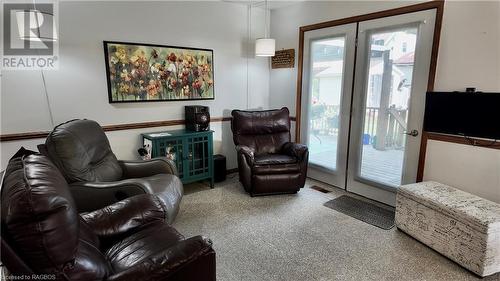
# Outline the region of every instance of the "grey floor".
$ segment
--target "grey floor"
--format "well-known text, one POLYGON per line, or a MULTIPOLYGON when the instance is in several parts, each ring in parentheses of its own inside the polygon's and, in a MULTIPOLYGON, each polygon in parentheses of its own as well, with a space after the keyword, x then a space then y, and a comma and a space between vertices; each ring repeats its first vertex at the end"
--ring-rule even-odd
MULTIPOLYGON (((179 231, 187 236, 202 234, 212 239, 217 255, 217 281, 234 281, 243 280, 254 281, 281 280, 286 281, 307 280, 478 280, 476 276, 395 228, 387 231, 375 227, 323 206, 326 201, 346 193, 338 188, 327 194, 306 187, 296 195, 283 195, 260 197, 251 197, 244 193, 234 174, 227 181, 217 184, 213 190, 202 184, 186 185, 180 212, 174 224, 179 231)), ((482 280, 500 280, 500 275, 498 274, 482 280)), ((307 185, 324 185, 309 180, 307 185)))

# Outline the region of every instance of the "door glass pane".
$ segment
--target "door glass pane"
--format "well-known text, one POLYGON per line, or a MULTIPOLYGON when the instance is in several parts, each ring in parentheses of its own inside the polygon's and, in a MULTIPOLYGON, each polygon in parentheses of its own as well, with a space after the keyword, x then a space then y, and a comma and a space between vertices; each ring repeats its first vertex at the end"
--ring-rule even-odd
POLYGON ((394 31, 374 33, 370 37, 370 52, 368 58, 368 74, 366 88, 366 97, 364 123, 364 128, 362 136, 362 150, 359 176, 368 180, 395 187, 401 185, 405 149, 407 124, 413 72, 415 49, 418 30, 415 26, 394 31))
POLYGON ((337 159, 338 137, 340 118, 340 109, 343 77, 345 37, 336 37, 312 41, 310 58, 311 58, 309 99, 310 101, 308 140, 309 148, 309 162, 326 168, 331 170, 335 170, 337 166, 337 159))

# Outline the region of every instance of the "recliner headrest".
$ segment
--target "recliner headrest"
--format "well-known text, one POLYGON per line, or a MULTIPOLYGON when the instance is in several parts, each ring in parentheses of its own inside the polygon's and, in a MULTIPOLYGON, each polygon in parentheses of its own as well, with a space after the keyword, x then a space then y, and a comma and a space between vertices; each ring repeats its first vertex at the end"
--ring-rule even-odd
POLYGON ((290 121, 288 108, 284 107, 280 109, 260 111, 252 111, 232 110, 232 128, 233 134, 244 135, 253 135, 268 134, 284 132, 290 132, 290 121))
POLYGON ((49 134, 45 142, 47 151, 50 158, 62 172, 65 177, 69 182, 84 181, 113 181, 120 180, 122 175, 122 171, 117 159, 112 151, 108 140, 101 126, 95 121, 83 119, 84 120, 72 120, 61 124, 55 127, 53 131, 49 134))

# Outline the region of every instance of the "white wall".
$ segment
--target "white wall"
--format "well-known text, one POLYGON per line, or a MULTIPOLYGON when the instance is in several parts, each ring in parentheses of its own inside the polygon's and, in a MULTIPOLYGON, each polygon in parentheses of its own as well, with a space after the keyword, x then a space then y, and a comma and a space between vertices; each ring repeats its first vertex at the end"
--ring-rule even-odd
POLYGON ((435 180, 461 189, 498 203, 500 203, 500 154, 497 150, 491 149, 431 140, 427 143, 427 148, 424 180, 435 180))
POLYGON ((444 10, 443 23, 441 35, 435 87, 437 91, 447 91, 462 90, 466 87, 476 87, 479 91, 490 92, 500 92, 500 1, 446 1, 444 10))
MULTIPOLYGON (((476 87, 478 90, 500 92, 500 1, 481 2, 477 1, 446 1, 444 11, 436 78, 435 89, 443 91, 462 90, 466 87, 476 87)), ((430 141, 424 176, 424 180, 435 180, 455 185, 464 190, 500 203, 500 183, 498 179, 500 162, 500 151, 489 149, 484 152, 474 147, 450 144, 436 144, 430 141), (455 159, 460 159, 460 164, 455 163, 455 159)), ((271 20, 271 34, 277 41, 277 49, 295 48, 298 53, 298 43, 299 27, 306 25, 409 5, 414 3, 406 1, 387 1, 313 2, 307 1, 295 5, 273 10, 271 20)), ((292 69, 276 69, 270 71, 270 107, 287 105, 294 113, 295 106, 297 65, 292 69)))
MULTIPOLYGON (((500 92, 500 1, 478 2, 463 2, 447 1, 445 6, 441 36, 435 89, 442 91, 462 90, 466 87, 475 87, 480 91, 500 92)), ((445 143, 437 141, 428 141, 424 172, 424 180, 434 180, 448 184, 490 200, 500 203, 500 150, 474 147, 467 145, 445 143)))
MULTIPOLYGON (((45 72, 48 91, 56 124, 75 118, 86 118, 96 120, 102 125, 178 119, 183 119, 184 105, 191 104, 209 105, 212 117, 229 116, 231 109, 268 108, 269 72, 268 60, 253 57, 253 40, 264 32, 264 10, 252 9, 250 26, 248 6, 221 2, 161 2, 157 1, 123 2, 112 1, 104 2, 60 2, 59 34, 60 54, 60 70, 45 72), (214 50, 215 86, 215 100, 209 101, 138 103, 122 104, 108 104, 103 45, 104 40, 206 48, 214 50)), ((40 71, 3 71, 1 79, 1 134, 51 130, 51 125, 44 95, 40 71)), ((137 157, 136 151, 140 144, 140 132, 173 129, 173 127, 111 132, 107 134, 115 153, 121 159, 133 159, 137 157)), ((229 122, 211 124, 215 132, 216 152, 228 155, 228 169, 237 167, 229 122)), ((1 168, 5 168, 8 158, 22 145, 32 148, 44 139, 26 141, 1 143, 1 168)))

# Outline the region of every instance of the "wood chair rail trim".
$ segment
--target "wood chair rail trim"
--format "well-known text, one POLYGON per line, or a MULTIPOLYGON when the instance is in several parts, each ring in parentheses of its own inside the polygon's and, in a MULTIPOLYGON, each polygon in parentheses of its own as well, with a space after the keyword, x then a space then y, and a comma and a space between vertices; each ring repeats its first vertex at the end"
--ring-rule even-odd
MULTIPOLYGON (((141 129, 145 128, 164 127, 170 126, 185 125, 185 120, 181 120, 172 120, 158 121, 146 122, 132 123, 113 125, 108 125, 102 126, 105 132, 125 130, 141 129)), ((20 133, 4 134, 0 135, 0 142, 16 141, 21 140, 37 139, 42 138, 46 138, 50 131, 38 131, 36 132, 26 132, 20 133)), ((222 122, 231 121, 232 117, 215 117, 211 118, 211 122, 222 122)), ((291 121, 295 121, 295 117, 290 117, 291 121)))

